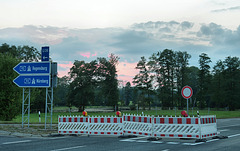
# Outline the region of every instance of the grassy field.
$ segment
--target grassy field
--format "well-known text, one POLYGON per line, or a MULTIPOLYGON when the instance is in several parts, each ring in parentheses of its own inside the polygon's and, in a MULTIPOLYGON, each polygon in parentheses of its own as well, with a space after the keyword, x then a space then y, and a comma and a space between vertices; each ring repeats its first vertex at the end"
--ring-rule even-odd
MULTIPOLYGON (((181 110, 146 110, 132 111, 128 110, 126 111, 122 111, 122 114, 142 114, 143 111, 144 115, 165 116, 180 116, 181 114, 181 110)), ((201 110, 199 111, 200 115, 216 115, 217 118, 240 118, 240 111, 215 111, 201 110)), ((58 121, 58 116, 82 116, 82 113, 76 112, 71 113, 69 112, 65 112, 69 110, 68 109, 67 107, 58 107, 54 109, 53 116, 53 123, 55 123, 55 125, 58 121)), ((88 112, 88 115, 91 116, 114 116, 116 115, 115 112, 88 112)), ((30 116, 30 123, 39 123, 39 117, 38 113, 32 113, 30 116)), ((0 121, 0 123, 21 123, 22 119, 21 115, 18 115, 16 118, 11 121, 0 121)), ((195 110, 189 110, 189 115, 192 116, 197 116, 196 112, 198 112, 195 110)), ((41 123, 44 123, 45 121, 45 114, 43 113, 41 113, 41 123)), ((50 116, 50 114, 47 115, 50 116)), ((49 120, 51 119, 49 118, 48 118, 49 120)))

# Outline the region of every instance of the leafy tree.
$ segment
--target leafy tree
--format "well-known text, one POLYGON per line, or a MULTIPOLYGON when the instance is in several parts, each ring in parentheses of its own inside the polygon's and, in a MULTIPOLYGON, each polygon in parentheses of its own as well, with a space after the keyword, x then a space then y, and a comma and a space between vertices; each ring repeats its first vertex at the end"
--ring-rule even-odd
POLYGON ((98 66, 98 77, 103 77, 101 78, 102 80, 101 84, 102 86, 102 93, 105 94, 106 105, 113 106, 113 108, 119 104, 117 104, 119 97, 118 86, 117 73, 116 66, 118 63, 119 57, 114 55, 115 54, 110 54, 109 59, 109 60, 104 59, 106 58, 98 58, 99 63, 98 66))
POLYGON ((13 67, 20 61, 12 56, 11 54, 6 54, 0 53, 0 71, 1 69, 0 76, 1 89, 0 92, 0 120, 7 120, 7 121, 11 120, 17 115, 21 113, 21 94, 22 92, 20 88, 19 88, 12 82, 15 77, 16 79, 17 73, 13 72, 13 67))
POLYGON ((32 61, 38 62, 40 60, 41 56, 40 52, 35 48, 34 47, 24 46, 19 46, 17 47, 13 45, 14 46, 9 46, 8 44, 4 43, 4 45, 3 43, 1 47, 0 45, 0 52, 3 54, 8 54, 15 58, 21 60, 19 61, 28 62, 34 62, 32 61))
POLYGON ((96 72, 97 67, 97 63, 96 60, 89 62, 91 63, 86 63, 83 61, 78 61, 76 60, 73 65, 73 66, 70 70, 70 80, 72 81, 69 88, 68 101, 68 106, 72 106, 73 105, 77 107, 78 107, 79 111, 83 111, 85 108, 85 106, 89 104, 94 102, 94 87, 95 81, 94 77, 96 72))
POLYGON ((61 77, 63 78, 58 78, 58 86, 55 91, 54 96, 54 104, 58 106, 66 106, 67 104, 67 96, 69 89, 70 82, 68 77, 66 76, 61 77))

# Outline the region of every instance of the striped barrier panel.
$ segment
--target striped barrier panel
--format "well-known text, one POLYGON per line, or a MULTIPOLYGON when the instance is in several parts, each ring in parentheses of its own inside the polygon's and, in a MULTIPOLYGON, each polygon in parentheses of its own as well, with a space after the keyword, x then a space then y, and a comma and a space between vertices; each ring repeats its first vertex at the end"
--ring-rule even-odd
POLYGON ((217 131, 216 116, 212 115, 208 116, 201 116, 200 119, 200 124, 201 138, 206 138, 213 137, 217 135, 217 131))
POLYGON ((156 137, 179 138, 187 138, 204 139, 218 135, 217 134, 216 116, 187 117, 156 117, 132 115, 123 115, 123 117, 66 117, 60 116, 58 126, 58 133, 63 134, 78 134, 101 135, 129 135, 129 134, 133 135, 148 136, 156 137))
POLYGON ((179 138, 193 138, 200 139, 199 120, 197 117, 156 117, 154 119, 154 136, 157 137, 179 138))
POLYGON ((89 135, 123 135, 123 128, 122 121, 122 117, 89 117, 89 135))
POLYGON ((73 117, 59 116, 58 123, 59 121, 58 126, 58 133, 61 134, 88 134, 88 117, 82 117, 78 116, 74 117, 73 115, 73 117))
POLYGON ((153 134, 153 125, 152 120, 153 122, 153 117, 147 116, 130 115, 124 115, 123 118, 123 133, 126 134, 141 135, 148 136, 152 136, 153 134))

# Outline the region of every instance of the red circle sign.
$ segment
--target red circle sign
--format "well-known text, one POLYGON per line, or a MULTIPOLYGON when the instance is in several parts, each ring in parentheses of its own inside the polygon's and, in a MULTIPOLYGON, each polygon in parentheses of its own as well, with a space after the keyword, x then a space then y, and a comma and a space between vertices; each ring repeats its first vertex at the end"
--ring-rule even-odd
POLYGON ((187 99, 191 98, 192 94, 193 96, 193 91, 191 87, 189 86, 184 86, 182 89, 181 93, 184 98, 187 99))

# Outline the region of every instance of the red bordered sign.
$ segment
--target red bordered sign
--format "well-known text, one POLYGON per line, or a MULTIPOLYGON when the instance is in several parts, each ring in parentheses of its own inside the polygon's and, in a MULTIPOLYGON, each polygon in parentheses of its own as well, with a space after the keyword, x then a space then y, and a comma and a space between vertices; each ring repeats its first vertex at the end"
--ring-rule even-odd
POLYGON ((184 86, 182 89, 181 93, 184 98, 187 99, 191 98, 192 94, 193 96, 193 91, 191 87, 189 86, 184 86))

